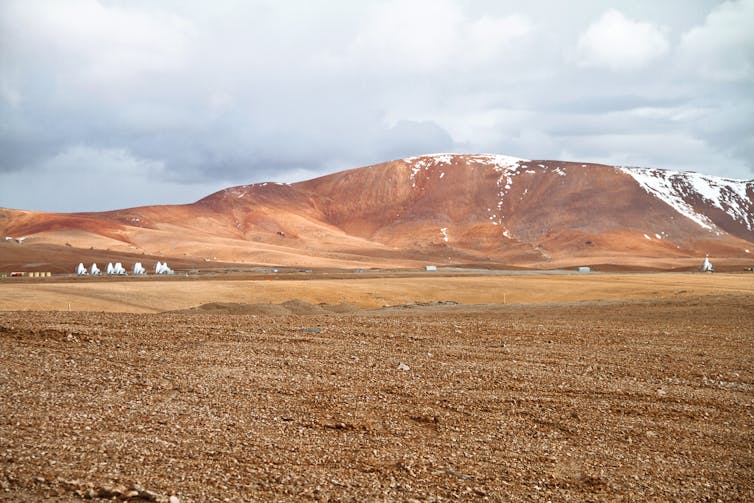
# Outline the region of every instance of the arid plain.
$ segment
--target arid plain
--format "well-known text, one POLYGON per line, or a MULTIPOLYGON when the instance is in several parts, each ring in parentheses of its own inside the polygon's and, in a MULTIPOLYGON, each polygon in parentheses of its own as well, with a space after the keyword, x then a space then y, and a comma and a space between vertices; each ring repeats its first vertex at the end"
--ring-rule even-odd
POLYGON ((4 279, 0 285, 0 390, 0 499, 70 501, 84 497, 166 501, 315 500, 380 501, 503 500, 601 501, 692 500, 751 501, 754 475, 754 276, 750 274, 656 273, 544 274, 459 271, 336 273, 314 272, 114 280, 102 278, 4 279))

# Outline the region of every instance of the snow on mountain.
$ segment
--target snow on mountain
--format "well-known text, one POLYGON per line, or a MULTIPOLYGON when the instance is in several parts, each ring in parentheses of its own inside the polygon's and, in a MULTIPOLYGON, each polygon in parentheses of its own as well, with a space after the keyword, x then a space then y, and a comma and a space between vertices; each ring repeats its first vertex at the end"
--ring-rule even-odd
MULTIPOLYGON (((693 173, 547 160, 531 160, 505 155, 443 153, 406 158, 330 174, 291 184, 267 182, 226 188, 189 205, 143 207, 99 213, 53 214, 0 209, 0 236, 34 236, 26 250, 43 242, 64 246, 72 241, 83 249, 117 247, 163 257, 273 264, 408 264, 412 261, 435 263, 491 263, 545 267, 558 260, 576 263, 598 260, 608 263, 643 263, 643 259, 681 260, 709 253, 717 257, 747 257, 754 244, 754 181, 739 181, 693 173)), ((71 270, 68 262, 60 270, 71 270)))
POLYGON ((706 230, 714 231, 718 228, 708 215, 695 210, 693 202, 703 202, 721 210, 733 220, 743 225, 750 231, 754 231, 754 200, 747 194, 754 193, 754 183, 750 181, 736 180, 690 172, 680 172, 668 170, 632 167, 620 167, 619 170, 629 175, 647 192, 667 203, 679 213, 693 221, 706 230))
MULTIPOLYGON (((426 171, 431 168, 444 165, 451 166, 454 160, 461 160, 465 161, 467 165, 476 164, 491 166, 497 171, 502 173, 507 170, 514 169, 518 167, 520 163, 529 161, 525 159, 506 155, 496 154, 477 154, 473 155, 446 153, 438 153, 411 157, 402 159, 402 161, 412 166, 409 176, 409 181, 412 187, 416 187, 415 177, 422 170, 426 171)), ((440 173, 440 178, 444 177, 444 173, 440 173)))

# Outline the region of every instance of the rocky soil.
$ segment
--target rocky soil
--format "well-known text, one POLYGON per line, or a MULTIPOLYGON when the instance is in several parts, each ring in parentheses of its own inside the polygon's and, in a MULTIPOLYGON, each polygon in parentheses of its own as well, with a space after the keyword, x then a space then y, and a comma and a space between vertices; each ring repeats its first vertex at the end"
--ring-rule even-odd
POLYGON ((236 306, 217 305, 190 313, 141 314, 4 312, 0 314, 0 501, 99 499, 169 501, 309 500, 364 501, 526 500, 539 501, 754 501, 754 298, 746 295, 648 302, 559 304, 546 306, 461 306, 436 304, 369 311, 305 308, 301 303, 255 315, 236 306))

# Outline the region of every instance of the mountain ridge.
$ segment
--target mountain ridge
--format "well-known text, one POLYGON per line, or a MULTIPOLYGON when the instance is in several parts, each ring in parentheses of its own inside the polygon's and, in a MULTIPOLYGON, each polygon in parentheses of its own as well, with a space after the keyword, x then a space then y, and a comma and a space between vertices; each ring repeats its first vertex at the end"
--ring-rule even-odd
POLYGON ((577 162, 523 159, 497 154, 427 154, 339 172, 291 184, 268 182, 228 187, 190 204, 137 207, 112 211, 62 214, 3 209, 0 213, 0 236, 28 238, 25 244, 68 244, 75 248, 108 249, 169 257, 187 257, 201 261, 275 265, 412 266, 427 262, 443 264, 476 263, 546 268, 557 264, 601 262, 628 265, 643 261, 678 260, 710 254, 721 257, 749 258, 754 247, 754 180, 735 180, 689 172, 577 162))

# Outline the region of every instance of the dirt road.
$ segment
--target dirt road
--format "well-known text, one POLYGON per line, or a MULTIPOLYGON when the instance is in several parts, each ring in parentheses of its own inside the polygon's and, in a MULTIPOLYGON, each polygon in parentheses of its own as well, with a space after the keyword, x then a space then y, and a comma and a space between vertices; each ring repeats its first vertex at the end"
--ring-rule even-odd
POLYGON ((165 501, 172 495, 183 501, 297 500, 396 501, 484 500, 581 501, 631 500, 754 501, 754 297, 741 295, 645 301, 475 308, 441 305, 348 313, 330 313, 268 316, 214 314, 0 313, 0 499, 69 501, 85 496, 150 498, 165 501))

